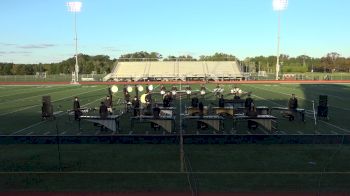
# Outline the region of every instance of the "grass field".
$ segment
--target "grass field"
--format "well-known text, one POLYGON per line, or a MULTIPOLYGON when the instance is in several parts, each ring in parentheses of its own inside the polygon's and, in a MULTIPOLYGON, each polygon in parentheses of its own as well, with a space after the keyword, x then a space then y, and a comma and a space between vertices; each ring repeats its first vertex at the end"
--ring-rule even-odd
MULTIPOLYGON (((190 191, 194 189, 200 191, 350 191, 350 172, 349 163, 350 147, 346 145, 260 145, 256 144, 244 145, 184 145, 187 172, 180 173, 179 146, 174 144, 165 145, 125 144, 103 145, 99 144, 61 145, 61 173, 58 169, 57 145, 4 144, 0 144, 0 191, 22 190, 30 191, 190 191)), ((107 95, 107 86, 97 85, 76 86, 72 85, 41 86, 0 86, 0 135, 55 135, 57 130, 60 135, 102 135, 101 131, 90 123, 82 121, 82 129, 78 130, 78 124, 69 118, 65 111, 72 108, 73 96, 79 96, 81 105, 93 108, 107 95), (45 95, 50 95, 56 112, 56 120, 41 121, 41 97, 45 95)), ((290 122, 278 112, 273 113, 278 119, 278 134, 350 134, 350 123, 347 116, 350 110, 348 99, 350 92, 350 84, 239 84, 240 88, 245 91, 252 91, 257 106, 286 106, 291 93, 295 93, 299 99, 300 107, 305 108, 307 112, 305 123, 298 120, 290 122), (330 120, 319 120, 315 127, 312 111, 312 99, 317 104, 320 93, 328 95, 330 120)), ((249 131, 245 123, 239 124, 238 130, 232 131, 232 121, 225 120, 225 134, 268 134, 264 129, 249 131)), ((121 131, 117 134, 130 134, 130 114, 124 114, 121 119, 121 131)), ((133 133, 143 133, 162 134, 153 131, 150 126, 138 125, 133 133)), ((177 114, 183 113, 185 106, 189 105, 189 100, 181 98, 182 108, 179 107, 180 98, 176 100, 177 114)), ((209 93, 203 101, 207 105, 217 105, 217 99, 209 93)), ((198 131, 192 126, 186 126, 185 133, 194 134, 198 131)), ((114 98, 115 102, 121 97, 121 93, 117 93, 114 98)), ((116 105, 116 110, 123 110, 124 105, 116 105)), ((229 93, 230 85, 225 85, 225 92, 229 93)), ((160 102, 160 96, 155 94, 153 98, 160 102)), ((192 85, 192 90, 199 89, 199 85, 192 85)), ((214 89, 215 85, 207 85, 207 89, 214 89)), ((213 133, 212 129, 202 131, 206 133, 213 133)), ((155 86, 155 91, 159 91, 159 86, 155 86)), ((176 118, 178 130, 179 117, 176 118)), ((116 134, 109 132, 104 134, 116 134)))

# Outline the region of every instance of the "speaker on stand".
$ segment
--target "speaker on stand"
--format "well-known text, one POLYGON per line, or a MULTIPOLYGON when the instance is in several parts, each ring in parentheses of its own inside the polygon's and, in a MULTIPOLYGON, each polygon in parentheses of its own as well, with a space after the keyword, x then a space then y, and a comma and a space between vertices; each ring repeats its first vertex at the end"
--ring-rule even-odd
POLYGON ((319 104, 317 110, 317 117, 320 118, 324 118, 329 119, 328 114, 328 96, 326 95, 320 95, 319 98, 319 104))
POLYGON ((42 119, 45 119, 54 118, 53 113, 53 107, 51 103, 51 97, 49 96, 43 96, 42 99, 42 119))

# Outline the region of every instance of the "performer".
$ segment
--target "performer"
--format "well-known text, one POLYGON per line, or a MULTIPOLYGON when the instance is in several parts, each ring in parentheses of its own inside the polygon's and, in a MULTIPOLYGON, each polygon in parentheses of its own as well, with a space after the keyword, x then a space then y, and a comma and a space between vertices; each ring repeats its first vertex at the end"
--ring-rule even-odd
POLYGON ((221 95, 220 99, 219 100, 219 107, 225 107, 225 102, 224 95, 221 95))
POLYGON ((166 94, 165 95, 163 99, 163 107, 170 107, 170 104, 172 100, 172 97, 170 92, 169 92, 166 94))
POLYGON ((199 102, 198 106, 199 110, 200 117, 201 116, 205 115, 204 114, 204 106, 202 102, 199 102))
MULTIPOLYGON (((246 115, 250 117, 256 117, 258 114, 255 107, 254 103, 252 101, 251 106, 252 107, 249 107, 247 112, 246 115)), ((248 120, 248 128, 249 130, 253 129, 254 130, 258 127, 258 123, 254 121, 250 120, 248 120)))
POLYGON ((178 90, 176 86, 173 86, 172 89, 172 98, 175 99, 176 97, 177 92, 178 90))
POLYGON ((298 101, 295 95, 296 94, 292 94, 292 96, 289 100, 288 104, 288 108, 291 110, 296 110, 298 107, 298 101))
POLYGON ((251 93, 248 93, 248 96, 245 101, 245 107, 247 110, 251 108, 254 101, 253 100, 251 97, 251 93))
POLYGON ((234 94, 234 100, 240 100, 240 96, 239 96, 238 92, 234 94))
POLYGON ((191 96, 191 92, 192 94, 191 90, 192 90, 190 86, 188 86, 184 89, 186 90, 187 98, 188 100, 191 96))
POLYGON ((124 95, 128 92, 127 89, 126 85, 124 85, 123 89, 123 93, 124 95))
MULTIPOLYGON (((198 106, 199 110, 199 116, 202 117, 203 117, 204 113, 204 106, 202 102, 199 102, 198 106)), ((204 129, 208 127, 207 124, 200 121, 197 121, 197 128, 200 129, 204 129)))
MULTIPOLYGON (((155 107, 153 109, 153 117, 155 118, 159 118, 160 116, 159 117, 160 113, 160 107, 159 109, 158 104, 155 104, 155 107)), ((151 125, 152 128, 156 131, 156 130, 160 130, 160 126, 157 124, 152 122, 151 125)))
POLYGON ((194 108, 197 108, 198 107, 198 103, 199 101, 197 97, 193 97, 191 102, 191 106, 194 108))
POLYGON ((219 84, 217 84, 216 88, 214 90, 214 97, 215 95, 218 99, 220 96, 221 92, 221 88, 219 84))
POLYGON ((136 95, 132 101, 132 105, 134 109, 134 116, 138 116, 140 113, 139 114, 140 103, 136 95))
POLYGON ((166 89, 164 85, 161 85, 160 92, 161 95, 164 96, 166 92, 166 89))
POLYGON ((205 88, 204 84, 202 84, 200 89, 200 93, 202 97, 204 97, 206 92, 206 86, 205 88))
POLYGON ((124 95, 124 100, 126 104, 130 102, 130 94, 126 91, 124 95))
POLYGON ((108 111, 111 115, 113 111, 112 109, 113 105, 112 98, 111 99, 110 95, 107 95, 106 99, 104 103, 108 109, 108 111))
POLYGON ((294 119, 294 112, 295 114, 297 107, 298 109, 298 101, 295 95, 296 94, 292 94, 292 97, 289 99, 288 104, 288 109, 291 110, 285 113, 285 114, 288 119, 289 117, 289 121, 293 121, 294 119))
MULTIPOLYGON (((108 116, 108 109, 104 102, 101 102, 101 104, 99 108, 99 112, 101 120, 102 119, 106 119, 108 116)), ((102 124, 101 127, 101 131, 105 131, 106 129, 102 124)))
POLYGON ((82 113, 80 109, 80 103, 78 97, 75 97, 74 99, 73 108, 74 112, 75 120, 80 120, 79 116, 80 117, 82 113))

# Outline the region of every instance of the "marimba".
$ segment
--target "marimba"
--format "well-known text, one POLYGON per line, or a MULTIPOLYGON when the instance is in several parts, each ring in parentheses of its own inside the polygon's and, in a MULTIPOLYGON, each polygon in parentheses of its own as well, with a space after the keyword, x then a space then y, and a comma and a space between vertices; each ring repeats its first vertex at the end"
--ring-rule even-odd
POLYGON ((234 116, 234 115, 236 112, 234 107, 212 107, 213 113, 216 115, 227 115, 234 116))
POLYGON ((224 129, 224 122, 223 124, 224 118, 222 117, 217 115, 203 116, 189 116, 187 115, 183 117, 183 125, 185 125, 185 121, 192 120, 199 122, 202 122, 210 126, 215 129, 215 130, 220 131, 224 129))
POLYGON ((170 116, 170 117, 175 115, 175 113, 176 107, 159 107, 160 109, 160 117, 170 116))
POLYGON ((252 116, 240 115, 236 115, 233 117, 234 123, 234 128, 235 130, 237 126, 237 122, 242 121, 246 121, 250 120, 256 122, 267 130, 271 132, 276 131, 277 129, 277 124, 276 117, 269 115, 262 115, 252 116))
MULTIPOLYGON (((198 107, 190 107, 192 106, 186 108, 186 114, 189 115, 199 115, 200 113, 200 111, 198 107)), ((204 106, 203 111, 203 115, 208 115, 208 107, 206 106, 204 106)))
MULTIPOLYGON (((119 119, 121 115, 111 115, 104 118, 99 117, 101 116, 82 116, 78 117, 82 120, 85 120, 90 122, 97 123, 109 129, 110 130, 115 131, 119 130, 119 119)), ((80 120, 79 122, 79 130, 80 128, 80 120)))
POLYGON ((272 111, 275 110, 290 112, 292 115, 296 113, 298 113, 301 121, 305 122, 305 109, 299 108, 298 108, 294 110, 292 110, 286 107, 272 107, 270 110, 270 114, 272 114, 272 111))
POLYGON ((143 115, 139 116, 131 117, 131 130, 135 129, 134 128, 134 123, 154 123, 160 126, 166 130, 167 132, 172 133, 175 128, 175 117, 173 116, 165 116, 157 118, 153 116, 144 116, 143 115))

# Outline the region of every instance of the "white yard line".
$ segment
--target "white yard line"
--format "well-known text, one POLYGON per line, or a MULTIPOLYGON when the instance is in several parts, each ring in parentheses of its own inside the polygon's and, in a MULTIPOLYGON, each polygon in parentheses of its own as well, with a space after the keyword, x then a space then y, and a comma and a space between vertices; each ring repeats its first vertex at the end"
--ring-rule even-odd
MULTIPOLYGON (((13 135, 21 132, 31 128, 35 127, 44 123, 48 121, 41 121, 39 122, 34 124, 22 129, 17 131, 13 133, 10 134, 13 135)), ((100 98, 97 99, 93 101, 83 105, 83 107, 84 107, 91 104, 92 103, 97 102, 95 101, 102 99, 100 98)), ((59 114, 63 115, 65 113, 61 112, 59 114)), ((94 91, 90 91, 88 92, 92 92, 94 91)))
MULTIPOLYGON (((34 105, 23 108, 13 111, 1 114, 0 117, 2 116, 6 116, 6 115, 15 113, 26 110, 31 108, 40 106, 42 104, 36 104, 38 105, 34 105)), ((105 89, 104 88, 102 89, 98 89, 94 90, 81 93, 73 95, 72 95, 65 97, 62 98, 54 101, 52 101, 52 103, 60 101, 71 97, 74 96, 80 95, 88 93, 97 91, 101 90, 105 89)))
POLYGON ((48 131, 43 134, 43 135, 47 135, 51 132, 49 131, 48 131))
MULTIPOLYGON (((246 85, 257 89, 258 89, 266 91, 280 94, 288 96, 292 95, 290 94, 279 92, 274 91, 263 88, 259 88, 254 86, 248 85, 246 85)), ((331 107, 341 110, 350 111, 350 109, 342 108, 335 106, 329 105, 329 107, 331 107)), ((299 98, 312 103, 312 101, 306 99, 306 98, 299 96, 297 97, 299 98)), ((331 96, 333 95, 329 95, 327 96, 331 96)))
POLYGON ((40 121, 40 122, 33 124, 25 128, 19 130, 13 133, 10 134, 13 135, 14 135, 18 133, 26 130, 31 128, 42 124, 48 121, 40 121))
MULTIPOLYGON (((348 130, 335 125, 321 120, 318 120, 318 121, 326 124, 333 127, 346 132, 350 133, 350 131, 348 130)), ((272 103, 276 105, 282 106, 284 106, 275 102, 264 98, 256 95, 253 95, 253 96, 264 100, 272 103)), ((264 90, 266 89, 257 88, 259 89, 267 91, 270 91, 268 90, 264 90)), ((311 116, 305 115, 305 117, 309 117, 311 116)), ((256 88, 258 87, 253 87, 256 88)), ((277 93, 279 92, 274 92, 277 93)))
MULTIPOLYGON (((18 99, 14 99, 7 101, 1 103, 1 104, 15 102, 22 101, 28 99, 37 97, 41 97, 43 95, 36 95, 32 96, 26 97, 21 97, 18 99)), ((69 90, 73 90, 71 89, 65 89, 67 90, 59 91, 59 92, 63 92, 69 90)), ((5 95, 7 96, 3 96, 1 97, 11 96, 13 95, 5 95)), ((53 92, 53 93, 57 93, 58 92, 53 92)), ((41 90, 37 92, 43 91, 41 90)), ((46 90, 48 89, 43 89, 46 90)), ((23 93, 18 93, 21 94, 23 93)), ((17 95, 16 93, 15 95, 17 95)))

